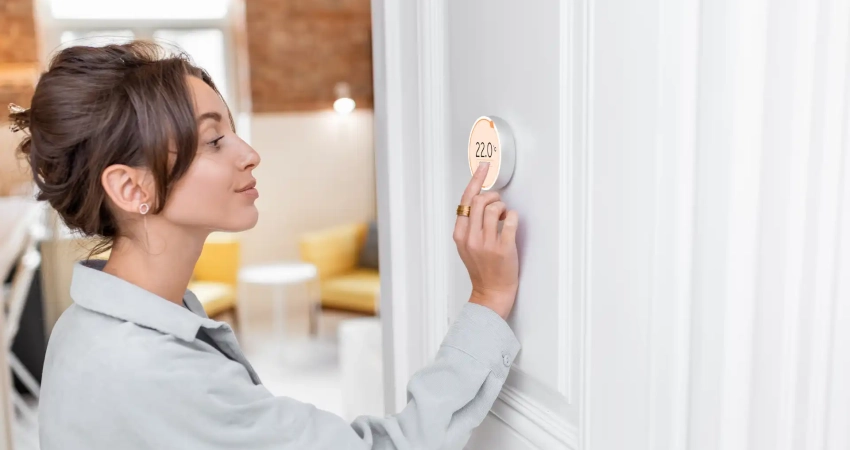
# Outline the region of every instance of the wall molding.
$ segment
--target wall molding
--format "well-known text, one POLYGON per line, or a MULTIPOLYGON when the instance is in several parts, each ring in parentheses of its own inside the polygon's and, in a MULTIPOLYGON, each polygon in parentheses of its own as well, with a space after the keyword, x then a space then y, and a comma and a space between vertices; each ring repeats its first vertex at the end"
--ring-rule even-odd
POLYGON ((558 418, 545 408, 515 390, 506 384, 490 413, 539 448, 566 448, 579 450, 578 428, 567 422, 558 418))
POLYGON ((446 41, 446 0, 435 0, 427 2, 418 2, 418 33, 420 84, 419 101, 422 124, 420 158, 424 173, 422 181, 422 216, 426 221, 421 249, 425 264, 425 282, 423 286, 428 304, 425 318, 426 358, 431 358, 437 351, 447 331, 449 306, 448 277, 445 269, 449 260, 449 245, 446 241, 446 236, 451 236, 453 224, 450 205, 445 202, 448 197, 447 158, 446 151, 450 147, 448 133, 446 41))
POLYGON ((393 263, 381 265, 381 314, 383 329, 385 400, 387 413, 399 411, 407 404, 406 386, 413 373, 423 366, 428 356, 422 336, 428 332, 422 319, 423 296, 421 271, 422 262, 417 250, 421 244, 423 223, 420 205, 422 201, 420 189, 423 175, 418 165, 421 125, 419 114, 418 94, 420 81, 418 67, 412 67, 403 56, 416 51, 415 23, 409 23, 408 17, 415 17, 415 4, 383 0, 372 0, 373 46, 375 97, 375 134, 378 219, 380 260, 393 263), (395 151, 412 145, 416 147, 415 151, 395 151))
POLYGON ((727 79, 722 94, 728 105, 736 105, 727 117, 730 122, 729 179, 725 270, 722 279, 725 284, 723 304, 723 369, 721 373, 719 444, 721 448, 732 450, 748 448, 749 413, 752 406, 749 393, 752 385, 752 344, 755 313, 758 252, 756 245, 759 227, 760 186, 763 143, 764 88, 767 24, 766 0, 741 3, 738 8, 730 8, 735 26, 730 30, 732 38, 725 42, 726 60, 732 70, 727 79))
POLYGON ((788 176, 788 198, 786 214, 784 290, 783 295, 782 357, 781 361, 778 423, 779 437, 777 444, 779 450, 790 450, 795 448, 794 437, 796 417, 798 410, 796 402, 797 395, 800 331, 800 307, 809 300, 802 290, 807 264, 805 257, 807 216, 809 188, 810 145, 812 140, 813 82, 814 64, 814 37, 816 29, 818 1, 805 4, 802 11, 798 9, 786 11, 783 19, 796 24, 795 47, 791 53, 794 85, 788 94, 795 108, 790 112, 791 136, 789 149, 790 169, 788 176))
MULTIPOLYGON (((827 398, 831 400, 826 407, 825 416, 826 434, 823 450, 840 450, 850 447, 850 431, 846 428, 847 419, 850 415, 850 149, 848 149, 847 118, 848 104, 850 104, 850 89, 845 89, 843 98, 845 118, 840 125, 845 128, 840 143, 843 152, 841 189, 842 193, 838 203, 839 213, 839 234, 836 249, 839 255, 836 264, 836 271, 834 301, 832 313, 829 372, 827 376, 827 398)), ((841 15, 833 13, 834 17, 847 17, 847 14, 841 15)))
POLYGON ((649 429, 647 447, 654 450, 684 450, 688 448, 689 392, 692 273, 693 269, 694 199, 696 192, 695 173, 699 34, 699 0, 661 0, 658 5, 658 69, 656 108, 656 133, 658 140, 655 150, 655 221, 653 230, 652 280, 649 313, 649 394, 648 415, 649 429))
POLYGON ((837 299, 837 282, 839 275, 838 250, 840 246, 840 230, 842 185, 846 182, 847 175, 842 169, 843 159, 847 157, 844 142, 847 130, 847 109, 848 17, 850 10, 846 1, 822 0, 819 13, 828 23, 825 42, 817 43, 817 51, 823 52, 823 59, 815 58, 825 66, 815 73, 821 77, 813 85, 823 88, 815 97, 824 103, 815 103, 824 111, 820 121, 814 121, 813 128, 819 128, 822 133, 820 167, 818 182, 814 187, 820 201, 817 216, 817 228, 813 235, 817 237, 817 255, 814 259, 815 266, 809 367, 807 417, 805 432, 806 440, 804 449, 815 450, 824 448, 827 440, 827 411, 831 397, 829 393, 829 373, 831 369, 830 348, 834 343, 834 318, 837 299))
MULTIPOLYGON (((395 170, 404 163, 388 149, 400 142, 403 121, 401 97, 403 90, 401 85, 402 67, 400 62, 401 44, 401 31, 396 19, 400 13, 393 1, 374 0, 372 4, 374 35, 373 39, 375 72, 376 168, 378 199, 378 215, 381 259, 385 261, 404 261, 406 257, 403 244, 406 240, 403 217, 390 207, 404 202, 404 191, 400 189, 393 194, 388 188, 393 185, 404 186, 400 179, 402 172, 395 170)), ((382 271, 381 300, 383 342, 385 379, 387 383, 385 390, 385 404, 388 412, 401 410, 405 397, 405 386, 400 382, 411 375, 406 360, 393 357, 397 345, 403 348, 407 342, 407 333, 399 326, 407 322, 406 302, 393 302, 397 292, 403 289, 406 282, 406 273, 404 263, 382 271)))
POLYGON ((559 20, 560 45, 559 52, 559 113, 561 125, 559 129, 559 229, 564 230, 559 238, 558 257, 559 261, 558 294, 558 376, 557 389, 567 400, 568 405, 573 403, 573 369, 574 359, 572 341, 573 331, 570 326, 570 316, 574 313, 575 295, 572 286, 578 277, 574 276, 575 269, 570 251, 581 246, 582 240, 576 240, 576 232, 573 219, 576 213, 575 194, 569 184, 578 185, 571 175, 578 159, 574 152, 587 150, 584 148, 577 148, 573 144, 574 119, 573 110, 574 85, 575 77, 573 70, 575 66, 572 34, 574 29, 576 2, 570 2, 568 7, 560 3, 559 20))
MULTIPOLYGON (((581 337, 579 357, 580 372, 579 395, 579 449, 588 450, 592 449, 591 428, 591 409, 592 381, 591 377, 592 319, 592 271, 593 207, 591 190, 587 189, 582 195, 582 208, 585 212, 584 223, 585 236, 581 259, 584 267, 581 276, 580 313, 580 329, 581 337)), ((585 39, 580 45, 581 50, 576 56, 581 61, 582 85, 581 105, 583 113, 581 120, 581 147, 587 150, 582 166, 587 178, 585 182, 587 186, 593 186, 594 157, 592 151, 594 122, 593 118, 594 74, 593 66, 594 44, 594 26, 595 2, 585 0, 580 3, 576 0, 577 13, 573 17, 581 18, 580 29, 585 39)))

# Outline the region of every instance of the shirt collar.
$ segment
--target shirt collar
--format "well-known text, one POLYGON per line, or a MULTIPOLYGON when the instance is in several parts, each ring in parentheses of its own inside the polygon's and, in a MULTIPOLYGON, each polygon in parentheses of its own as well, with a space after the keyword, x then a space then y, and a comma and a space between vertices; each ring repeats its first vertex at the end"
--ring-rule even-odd
POLYGON ((189 342, 194 340, 200 328, 219 328, 226 325, 207 318, 202 306, 193 293, 187 290, 183 298, 186 308, 180 306, 124 280, 102 271, 107 261, 97 260, 89 260, 75 264, 71 286, 71 297, 77 305, 86 309, 168 334, 189 342))

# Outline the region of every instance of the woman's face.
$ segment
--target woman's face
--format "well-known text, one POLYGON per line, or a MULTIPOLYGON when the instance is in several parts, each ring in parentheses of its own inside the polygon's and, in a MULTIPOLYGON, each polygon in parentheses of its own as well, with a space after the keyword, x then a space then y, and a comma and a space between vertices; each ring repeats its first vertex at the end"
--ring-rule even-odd
POLYGON ((227 108, 216 92, 199 78, 189 76, 189 85, 194 98, 194 104, 198 126, 199 146, 196 157, 184 175, 175 183, 161 213, 163 218, 176 225, 210 231, 242 231, 252 228, 258 220, 258 210, 254 204, 258 196, 252 171, 260 162, 258 153, 233 132, 227 108))

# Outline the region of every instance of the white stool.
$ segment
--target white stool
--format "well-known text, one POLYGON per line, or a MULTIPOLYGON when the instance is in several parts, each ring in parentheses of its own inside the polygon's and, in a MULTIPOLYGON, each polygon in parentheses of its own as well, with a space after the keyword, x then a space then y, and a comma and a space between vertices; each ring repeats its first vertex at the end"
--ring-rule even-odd
POLYGON ((343 407, 345 418, 350 421, 361 415, 368 415, 381 417, 385 415, 383 383, 383 368, 381 326, 380 319, 375 317, 365 317, 346 320, 341 323, 338 330, 340 369, 342 381, 343 407))
MULTIPOLYGON (((242 268, 239 273, 239 281, 246 284, 269 285, 273 287, 273 319, 274 331, 280 341, 284 341, 285 315, 284 293, 286 285, 301 283, 310 283, 308 286, 311 297, 318 296, 314 285, 318 283, 318 273, 316 267, 312 264, 297 262, 290 263, 280 263, 257 265, 242 268)), ((312 297, 311 302, 316 301, 312 297)))

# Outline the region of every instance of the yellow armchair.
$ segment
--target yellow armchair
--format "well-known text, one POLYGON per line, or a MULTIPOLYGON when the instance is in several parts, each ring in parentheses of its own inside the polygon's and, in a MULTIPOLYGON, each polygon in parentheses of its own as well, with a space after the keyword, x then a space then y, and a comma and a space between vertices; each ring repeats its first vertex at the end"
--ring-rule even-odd
POLYGON ((359 267, 359 257, 365 243, 368 227, 367 223, 358 223, 331 228, 302 235, 299 243, 301 259, 316 266, 319 274, 321 290, 321 302, 311 309, 311 333, 316 333, 317 314, 322 309, 341 310, 375 316, 379 310, 380 281, 379 270, 359 267))

